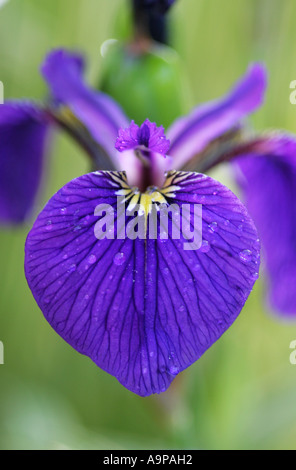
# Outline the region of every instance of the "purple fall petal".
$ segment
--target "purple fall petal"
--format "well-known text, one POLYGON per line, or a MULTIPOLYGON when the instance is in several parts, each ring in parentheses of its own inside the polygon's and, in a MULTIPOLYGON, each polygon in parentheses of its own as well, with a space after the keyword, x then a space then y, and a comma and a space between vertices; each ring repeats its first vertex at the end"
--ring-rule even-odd
POLYGON ((121 169, 137 165, 136 159, 133 152, 128 152, 123 160, 120 155, 114 147, 114 143, 117 137, 119 128, 128 126, 129 122, 123 111, 117 103, 109 96, 91 89, 85 82, 83 78, 83 60, 79 55, 63 50, 56 50, 48 54, 42 66, 42 73, 48 84, 55 99, 70 108, 75 115, 84 125, 91 134, 95 141, 102 146, 113 161, 115 168, 121 169))
POLYGON ((78 351, 90 357, 99 367, 113 375, 128 389, 142 396, 165 391, 178 373, 192 364, 228 329, 240 312, 258 276, 259 262, 259 244, 256 230, 243 205, 231 191, 209 177, 200 174, 172 172, 168 174, 165 185, 154 201, 161 201, 163 197, 169 204, 202 204, 203 243, 199 250, 184 251, 184 236, 179 239, 117 239, 115 226, 115 239, 97 239, 93 233, 99 218, 93 215, 98 204, 109 204, 115 209, 116 219, 120 216, 116 211, 118 195, 125 196, 128 204, 133 205, 135 201, 148 198, 140 194, 132 194, 123 173, 98 172, 86 175, 71 181, 52 198, 38 217, 27 239, 25 253, 25 269, 27 280, 35 298, 45 317, 58 334, 78 351))
POLYGON ((253 154, 242 156, 236 160, 240 169, 240 174, 238 180, 243 191, 245 202, 257 226, 265 254, 266 265, 269 277, 269 300, 273 308, 283 315, 296 316, 296 292, 295 288, 296 282, 296 141, 295 137, 279 135, 267 137, 253 154))
POLYGON ((43 114, 32 104, 21 102, 10 102, 0 106, 0 222, 7 223, 21 223, 30 214, 40 182, 43 163, 43 156, 45 149, 47 130, 47 124, 43 114))
POLYGON ((244 117, 258 108, 262 103, 266 86, 266 71, 261 65, 257 64, 249 68, 248 72, 243 78, 226 97, 208 104, 195 108, 191 114, 175 121, 167 132, 167 136, 171 142, 171 146, 169 154, 172 158, 172 165, 174 169, 182 169, 190 159, 203 150, 210 142, 241 122, 244 117))

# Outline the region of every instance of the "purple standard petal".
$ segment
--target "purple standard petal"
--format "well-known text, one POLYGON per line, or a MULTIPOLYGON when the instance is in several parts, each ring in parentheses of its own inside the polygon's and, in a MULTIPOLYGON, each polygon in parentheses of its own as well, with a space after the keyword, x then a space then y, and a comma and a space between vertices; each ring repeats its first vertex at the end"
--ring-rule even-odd
POLYGON ((132 149, 141 149, 150 150, 163 156, 166 156, 170 147, 170 141, 165 136, 163 126, 157 127, 155 123, 151 123, 147 118, 140 127, 132 121, 129 127, 124 129, 120 129, 118 137, 116 141, 115 148, 120 152, 132 149))
POLYGON ((127 127, 129 122, 123 111, 120 107, 112 98, 105 94, 92 89, 85 83, 82 75, 83 71, 83 60, 79 55, 62 50, 53 50, 46 58, 42 67, 42 73, 48 84, 54 97, 63 104, 68 106, 75 115, 84 125, 93 137, 105 150, 113 161, 115 168, 120 169, 137 165, 136 158, 132 151, 125 155, 124 162, 113 146, 118 134, 118 130, 122 127, 127 127))
MULTIPOLYGON (((124 173, 98 172, 83 176, 70 182, 51 199, 38 217, 27 239, 25 253, 25 269, 27 280, 35 298, 45 317, 58 334, 78 351, 90 357, 99 367, 113 375, 128 389, 142 396, 165 391, 177 374, 197 360, 229 327, 239 314, 258 276, 259 260, 259 245, 256 230, 243 205, 231 191, 209 177, 195 173, 170 172, 163 188, 140 193, 129 187, 124 173), (140 203, 139 216, 147 224, 150 203, 156 203, 158 218, 166 204, 174 204, 177 209, 186 204, 192 209, 202 203, 202 243, 200 249, 186 250, 183 245, 191 238, 183 235, 178 239, 173 235, 165 240, 159 231, 156 237, 132 238, 123 236, 122 226, 127 229, 132 220, 131 211, 140 203), (130 211, 125 224, 121 221, 126 207, 130 211), (108 238, 98 237, 99 230, 103 230, 108 238)), ((173 215, 169 220, 172 227, 177 221, 173 215)))
POLYGON ((0 106, 0 221, 6 223, 20 223, 30 214, 40 183, 47 132, 47 124, 43 113, 37 109, 34 105, 27 103, 15 102, 11 102, 0 106))
POLYGON ((237 160, 240 171, 239 182, 242 187, 246 204, 257 226, 265 254, 265 259, 269 277, 269 287, 268 291, 270 303, 273 308, 282 314, 296 317, 296 293, 295 288, 296 278, 296 137, 279 135, 259 140, 252 146, 248 145, 252 151, 248 155, 242 156, 237 160))
POLYGON ((145 191, 146 186, 162 186, 164 179, 164 175, 170 163, 171 158, 166 156, 170 146, 170 141, 165 136, 163 126, 158 127, 147 119, 140 127, 132 121, 129 127, 125 129, 120 129, 115 145, 116 148, 119 152, 123 152, 123 159, 127 151, 134 150, 139 160, 138 167, 136 175, 130 176, 130 168, 127 172, 128 180, 132 182, 137 187, 145 191))
POLYGON ((266 86, 266 73, 264 68, 260 65, 256 64, 249 68, 248 72, 243 78, 227 96, 222 99, 202 106, 195 109, 190 115, 177 120, 168 131, 167 135, 171 142, 170 154, 173 158, 172 165, 174 169, 180 169, 184 167, 190 159, 200 152, 214 139, 238 125, 245 116, 252 112, 262 104, 263 99, 266 86))

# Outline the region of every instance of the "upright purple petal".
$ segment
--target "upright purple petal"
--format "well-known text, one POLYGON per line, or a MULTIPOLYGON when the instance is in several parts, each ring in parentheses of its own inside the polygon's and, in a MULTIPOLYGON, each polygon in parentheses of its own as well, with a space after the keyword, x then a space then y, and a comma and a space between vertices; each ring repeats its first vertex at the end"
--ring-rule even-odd
POLYGON ((18 223, 23 222, 30 213, 38 190, 42 171, 47 131, 47 124, 43 114, 37 107, 32 104, 19 102, 10 102, 0 106, 0 222, 5 223, 18 223))
POLYGON ((136 159, 132 151, 126 156, 124 162, 114 146, 118 134, 118 130, 123 127, 127 127, 129 122, 123 111, 117 103, 109 96, 91 89, 85 82, 83 78, 83 60, 80 55, 63 50, 55 50, 47 56, 42 66, 42 73, 48 84, 56 100, 69 107, 75 115, 85 126, 91 134, 94 139, 101 145, 112 159, 116 169, 123 169, 127 164, 131 167, 135 164, 136 159))
MULTIPOLYGON (((128 389, 142 396, 165 391, 178 373, 194 362, 228 329, 240 312, 258 276, 259 258, 259 246, 256 230, 243 205, 226 187, 206 176, 194 173, 170 172, 162 190, 142 194, 130 188, 123 173, 109 172, 98 172, 83 176, 70 182, 52 198, 38 217, 27 239, 25 261, 26 277, 34 296, 46 319, 57 332, 79 352, 88 356, 100 367, 114 376, 128 389), (148 199, 156 204, 174 204, 180 207, 184 204, 202 204, 202 219, 203 239, 200 249, 184 250, 184 243, 188 237, 162 239, 160 232, 156 238, 133 239, 122 236, 122 212, 138 203, 144 208, 141 218, 148 214, 148 199), (114 233, 110 222, 104 221, 107 238, 98 239, 96 233, 98 221, 101 225, 104 210, 110 215, 114 211, 114 233), (104 204, 105 209, 97 213, 99 204, 104 204), (123 199, 118 203, 119 196, 123 199)), ((132 219, 130 214, 126 219, 126 228, 132 219)), ((173 216, 170 223, 177 222, 173 216)))
POLYGON ((128 128, 119 130, 118 137, 115 144, 116 149, 120 152, 123 152, 123 160, 128 150, 134 150, 139 158, 138 165, 138 169, 136 173, 130 177, 130 169, 126 165, 128 180, 133 184, 139 188, 145 190, 147 186, 163 186, 165 172, 170 164, 171 158, 166 156, 170 146, 170 142, 166 137, 162 126, 158 127, 147 119, 139 127, 133 120, 128 128))
POLYGON ((171 166, 175 169, 180 169, 184 167, 188 161, 201 151, 213 140, 240 123, 244 117, 258 108, 262 103, 266 86, 266 75, 265 70, 261 65, 257 64, 249 68, 248 72, 243 78, 226 97, 208 104, 203 105, 194 109, 190 115, 179 119, 174 123, 168 131, 167 135, 171 142, 171 146, 169 154, 173 157, 171 166))
POLYGON ((119 130, 119 134, 115 144, 116 149, 120 152, 132 149, 140 149, 149 150, 165 157, 169 151, 170 145, 170 141, 165 136, 163 126, 157 127, 156 123, 151 123, 147 118, 141 126, 136 125, 133 120, 128 128, 119 130))
POLYGON ((296 292, 295 288, 296 282, 296 141, 295 137, 279 135, 267 137, 254 149, 252 154, 244 155, 237 159, 240 170, 239 182, 243 191, 245 202, 257 226, 262 243, 269 282, 268 294, 272 308, 285 315, 296 317, 296 292))

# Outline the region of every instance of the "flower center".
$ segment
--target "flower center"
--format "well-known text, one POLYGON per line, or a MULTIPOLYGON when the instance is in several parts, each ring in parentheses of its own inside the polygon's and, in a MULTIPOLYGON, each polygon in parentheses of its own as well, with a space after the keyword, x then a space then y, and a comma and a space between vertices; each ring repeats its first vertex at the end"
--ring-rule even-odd
POLYGON ((124 152, 129 150, 133 150, 138 158, 136 185, 144 193, 149 186, 158 186, 162 183, 164 178, 165 160, 170 147, 170 141, 166 137, 162 126, 158 127, 147 119, 140 127, 133 120, 127 129, 120 129, 115 145, 115 148, 120 152, 124 152))

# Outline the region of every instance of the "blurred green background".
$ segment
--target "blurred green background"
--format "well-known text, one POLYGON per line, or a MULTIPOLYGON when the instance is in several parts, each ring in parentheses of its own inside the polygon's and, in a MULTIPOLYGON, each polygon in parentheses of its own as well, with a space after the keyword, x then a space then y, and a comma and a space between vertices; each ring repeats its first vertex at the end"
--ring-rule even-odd
MULTIPOLYGON (((5 364, 0 366, 0 449, 201 449, 296 449, 296 366, 289 364, 290 342, 296 339, 296 325, 280 319, 264 305, 264 281, 258 282, 239 318, 224 336, 196 363, 178 377, 167 393, 143 399, 124 389, 115 379, 99 369, 87 358, 78 354, 52 330, 37 307, 27 286, 23 270, 24 242, 33 220, 24 227, 16 230, 0 229, 0 340, 4 343, 5 364)), ((256 129, 283 128, 296 133, 296 108, 289 103, 289 83, 296 78, 296 4, 293 0, 179 0, 171 15, 172 44, 181 56, 191 90, 188 107, 217 97, 226 92, 245 71, 250 62, 264 61, 269 73, 269 85, 265 106, 251 119, 256 129)), ((0 80, 4 82, 6 98, 44 98, 47 92, 38 67, 49 49, 60 46, 82 50, 88 57, 88 78, 93 85, 99 82, 102 67, 101 44, 110 37, 118 38, 127 25, 126 0, 10 0, 0 11, 0 80)), ((46 165, 43 188, 36 210, 36 214, 53 193, 69 180, 88 171, 87 162, 67 136, 56 136, 46 165)), ((218 177, 225 182, 230 182, 227 168, 220 168, 218 177)))

